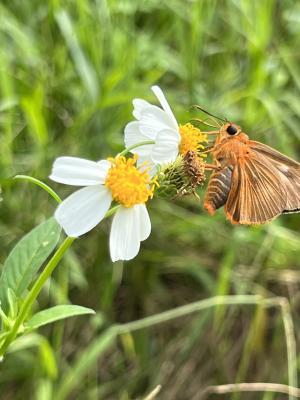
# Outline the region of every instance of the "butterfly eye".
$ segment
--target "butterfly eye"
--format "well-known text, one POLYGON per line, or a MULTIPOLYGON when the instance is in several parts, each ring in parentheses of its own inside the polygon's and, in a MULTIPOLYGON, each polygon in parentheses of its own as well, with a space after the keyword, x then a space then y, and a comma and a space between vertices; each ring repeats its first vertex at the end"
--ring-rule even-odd
POLYGON ((238 132, 237 128, 233 125, 229 125, 226 130, 229 135, 234 135, 238 132))

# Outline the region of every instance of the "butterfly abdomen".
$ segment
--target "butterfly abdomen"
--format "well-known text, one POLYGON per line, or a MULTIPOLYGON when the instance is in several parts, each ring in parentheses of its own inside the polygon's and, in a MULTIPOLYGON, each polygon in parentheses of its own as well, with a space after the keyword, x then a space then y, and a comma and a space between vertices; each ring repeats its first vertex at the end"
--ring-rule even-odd
POLYGON ((213 173, 210 178, 204 202, 204 207, 210 214, 214 214, 215 211, 226 203, 230 189, 231 185, 231 181, 233 166, 228 166, 213 173))

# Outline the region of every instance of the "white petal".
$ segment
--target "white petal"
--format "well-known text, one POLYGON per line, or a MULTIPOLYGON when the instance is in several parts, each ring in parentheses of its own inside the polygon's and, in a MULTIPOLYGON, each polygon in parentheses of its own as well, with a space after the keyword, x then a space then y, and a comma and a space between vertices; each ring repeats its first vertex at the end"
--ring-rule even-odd
MULTIPOLYGON (((128 123, 125 128, 124 139, 126 148, 144 141, 150 141, 149 137, 146 136, 140 133, 139 126, 140 122, 138 121, 134 121, 129 123, 128 123)), ((150 154, 152 150, 153 145, 149 144, 151 145, 146 145, 140 146, 134 149, 133 149, 132 153, 135 153, 141 156, 148 156, 148 158, 150 158, 150 154)))
POLYGON ((157 168, 156 164, 152 161, 151 156, 152 155, 149 155, 145 156, 139 156, 137 160, 137 168, 138 166, 139 170, 144 171, 146 170, 148 174, 152 177, 157 173, 157 168))
POLYGON ((138 120, 140 119, 141 115, 141 111, 147 107, 152 105, 151 104, 145 100, 141 99, 134 99, 133 102, 134 109, 133 112, 133 116, 138 120))
POLYGON ((97 225, 102 220, 109 208, 112 200, 111 193, 105 186, 98 185, 96 186, 89 186, 81 189, 75 192, 63 201, 58 207, 55 213, 55 217, 58 222, 63 228, 68 236, 77 237, 89 231, 97 225))
POLYGON ((112 223, 110 235, 110 253, 112 261, 114 262, 118 260, 129 260, 133 258, 138 254, 140 246, 140 240, 139 217, 140 213, 138 208, 135 206, 128 208, 121 206, 114 216, 112 223))
POLYGON ((139 129, 141 133, 151 139, 155 140, 158 132, 164 129, 171 129, 178 130, 178 126, 174 124, 171 118, 165 111, 160 108, 156 106, 152 106, 144 109, 141 113, 141 118, 139 121, 139 129))
POLYGON ((138 209, 139 213, 139 221, 140 237, 140 241, 142 241, 146 240, 149 236, 151 232, 151 223, 149 215, 146 207, 145 204, 139 204, 135 206, 138 209))
POLYGON ((109 166, 108 161, 104 160, 97 162, 92 161, 84 159, 73 157, 60 157, 55 160, 50 178, 54 181, 70 185, 81 186, 97 185, 98 184, 104 183, 107 173, 109 166))
POLYGON ((138 159, 137 164, 138 166, 145 162, 149 165, 153 163, 151 157, 154 145, 149 145, 149 147, 143 146, 131 150, 131 153, 136 154, 138 155, 138 159), (139 161, 142 160, 144 161, 139 161))
POLYGON ((180 136, 178 132, 173 130, 166 130, 159 132, 154 147, 153 145, 152 159, 154 163, 161 164, 167 163, 171 162, 175 160, 179 152, 180 136))
POLYGON ((106 176, 108 171, 112 165, 110 161, 106 160, 99 160, 97 163, 101 168, 104 178, 105 180, 106 178, 106 176))
POLYGON ((143 140, 149 140, 148 137, 147 137, 142 134, 141 133, 139 129, 139 121, 131 121, 125 126, 124 133, 124 139, 126 147, 128 147, 139 142, 143 140))
POLYGON ((169 115, 172 121, 173 121, 174 127, 177 127, 178 125, 175 117, 164 94, 159 86, 152 86, 152 90, 156 96, 165 112, 169 115))

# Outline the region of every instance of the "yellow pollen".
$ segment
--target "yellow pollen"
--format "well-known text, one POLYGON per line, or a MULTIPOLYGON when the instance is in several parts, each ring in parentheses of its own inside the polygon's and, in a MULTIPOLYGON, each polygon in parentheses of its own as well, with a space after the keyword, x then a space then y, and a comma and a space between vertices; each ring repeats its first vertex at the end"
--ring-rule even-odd
POLYGON ((156 178, 151 179, 147 169, 141 171, 135 166, 137 159, 136 155, 132 158, 127 159, 122 156, 108 159, 112 164, 112 165, 108 172, 105 184, 111 191, 113 199, 126 207, 131 207, 136 204, 141 204, 147 202, 148 199, 153 197, 154 188, 156 184, 156 178))
POLYGON ((207 135, 202 133, 198 128, 194 127, 191 123, 187 123, 187 124, 179 126, 179 130, 181 137, 181 141, 179 150, 181 155, 185 155, 188 151, 198 152, 205 147, 200 143, 206 143, 207 141, 207 135))

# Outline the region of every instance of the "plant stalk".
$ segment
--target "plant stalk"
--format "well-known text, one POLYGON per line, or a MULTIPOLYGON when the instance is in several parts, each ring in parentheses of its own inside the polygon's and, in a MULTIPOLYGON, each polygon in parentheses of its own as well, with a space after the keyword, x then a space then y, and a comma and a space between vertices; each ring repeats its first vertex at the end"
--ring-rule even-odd
POLYGON ((40 187, 50 194, 57 202, 57 203, 61 203, 62 201, 61 199, 55 191, 49 186, 43 182, 33 177, 25 175, 17 175, 12 178, 15 180, 23 180, 28 181, 40 187))
POLYGON ((74 237, 67 237, 57 250, 44 269, 36 281, 26 297, 22 305, 19 313, 13 325, 11 330, 5 340, 0 350, 0 357, 3 356, 7 349, 11 343, 16 337, 18 333, 20 327, 26 318, 28 313, 30 309, 40 292, 43 286, 50 276, 67 250, 69 248, 76 238, 74 237))
POLYGON ((149 140, 147 141, 143 141, 130 146, 123 150, 122 152, 117 155, 119 156, 123 156, 130 152, 132 150, 138 147, 140 147, 144 145, 155 144, 155 141, 153 140, 149 140))

